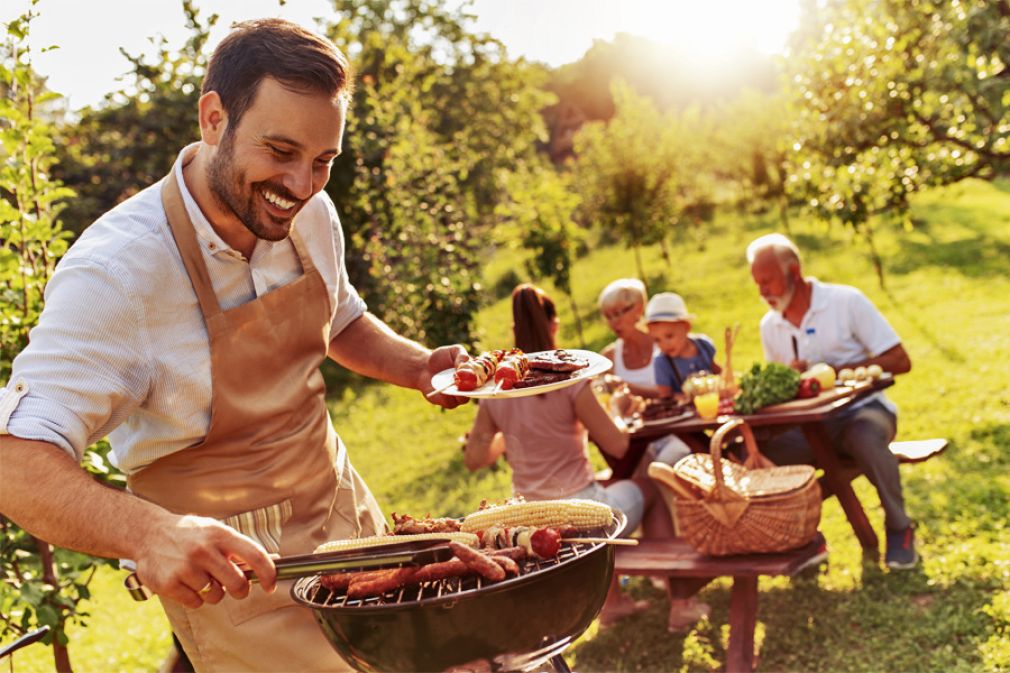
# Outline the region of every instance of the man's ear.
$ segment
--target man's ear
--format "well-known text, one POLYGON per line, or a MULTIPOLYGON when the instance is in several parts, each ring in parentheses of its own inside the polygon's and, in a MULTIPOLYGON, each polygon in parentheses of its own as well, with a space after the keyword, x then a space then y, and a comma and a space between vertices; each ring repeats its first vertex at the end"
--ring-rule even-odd
POLYGON ((202 141, 206 144, 215 146, 219 144, 223 138, 228 122, 228 118, 217 92, 211 91, 201 96, 199 100, 199 120, 202 141))

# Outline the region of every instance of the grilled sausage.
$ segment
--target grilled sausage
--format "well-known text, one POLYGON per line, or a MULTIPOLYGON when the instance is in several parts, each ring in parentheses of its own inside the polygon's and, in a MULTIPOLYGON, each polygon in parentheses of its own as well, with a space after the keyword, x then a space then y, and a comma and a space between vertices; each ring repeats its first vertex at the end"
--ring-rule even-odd
POLYGON ((505 570, 487 555, 465 545, 451 541, 449 545, 456 557, 464 562, 468 568, 490 581, 500 581, 505 579, 505 570))
POLYGON ((414 581, 420 583, 464 576, 470 574, 470 570, 464 562, 457 557, 448 561, 428 564, 421 567, 415 572, 414 581))
POLYGON ((491 556, 505 556, 517 562, 523 561, 528 557, 528 553, 525 547, 519 546, 513 546, 500 549, 491 550, 490 552, 491 556))
POLYGON ((329 574, 321 577, 320 582, 322 586, 333 591, 346 590, 352 581, 366 581, 383 574, 388 570, 372 570, 370 571, 346 572, 329 574))
POLYGON ((411 583, 417 570, 411 567, 406 567, 382 571, 376 576, 365 579, 359 578, 348 585, 347 598, 361 598, 379 595, 411 583))
POLYGON ((505 572, 506 576, 518 576, 520 571, 517 562, 505 555, 490 555, 491 560, 498 564, 505 572))

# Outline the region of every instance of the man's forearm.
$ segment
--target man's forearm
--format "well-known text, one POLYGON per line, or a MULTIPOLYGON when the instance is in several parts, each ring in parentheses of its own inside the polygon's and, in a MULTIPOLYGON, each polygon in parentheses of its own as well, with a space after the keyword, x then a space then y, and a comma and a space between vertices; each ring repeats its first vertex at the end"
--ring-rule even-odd
POLYGON ((1 436, 0 444, 0 512, 33 535, 58 546, 108 558, 136 558, 146 530, 174 517, 169 512, 134 496, 99 484, 62 450, 48 443, 24 440, 9 436, 1 436))
POLYGON ((419 344, 396 334, 384 323, 370 313, 365 313, 345 328, 331 341, 328 356, 343 366, 359 374, 409 388, 417 388, 420 383, 419 377, 426 373, 430 351, 419 344))
POLYGON ((874 357, 861 361, 849 364, 850 369, 861 366, 879 365, 885 372, 889 372, 896 375, 909 372, 911 368, 911 362, 907 353, 902 345, 898 344, 890 349, 874 357))

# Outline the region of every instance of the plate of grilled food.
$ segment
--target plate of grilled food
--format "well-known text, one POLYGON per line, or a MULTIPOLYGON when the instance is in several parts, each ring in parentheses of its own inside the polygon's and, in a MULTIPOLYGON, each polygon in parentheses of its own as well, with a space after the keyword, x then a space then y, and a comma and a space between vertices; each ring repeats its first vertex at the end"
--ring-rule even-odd
POLYGON ((647 426, 660 425, 684 419, 695 415, 693 406, 688 403, 683 403, 671 398, 654 398, 646 401, 646 406, 640 414, 642 425, 647 426))
POLYGON ((453 396, 480 398, 510 398, 537 395, 567 387, 605 372, 613 366, 611 361, 595 352, 577 349, 562 349, 529 353, 516 349, 484 352, 452 369, 446 369, 434 375, 432 379, 433 391, 453 396))

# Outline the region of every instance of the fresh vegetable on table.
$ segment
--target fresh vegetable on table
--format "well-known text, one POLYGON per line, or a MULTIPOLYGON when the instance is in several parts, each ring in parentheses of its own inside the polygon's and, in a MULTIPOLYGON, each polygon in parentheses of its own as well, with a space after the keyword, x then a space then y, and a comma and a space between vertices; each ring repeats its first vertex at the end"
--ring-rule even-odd
POLYGON ((820 381, 816 378, 809 378, 803 377, 800 381, 799 387, 796 395, 798 399, 804 399, 817 397, 822 390, 820 381))
POLYGON ((822 362, 820 362, 813 365, 801 375, 803 379, 814 378, 818 380, 820 384, 820 389, 825 391, 834 388, 836 380, 836 372, 831 366, 822 362))
POLYGON ((800 374, 786 365, 775 363, 761 364, 756 362, 749 371, 740 379, 740 393, 735 402, 736 413, 750 414, 765 406, 795 399, 800 383, 800 374))

